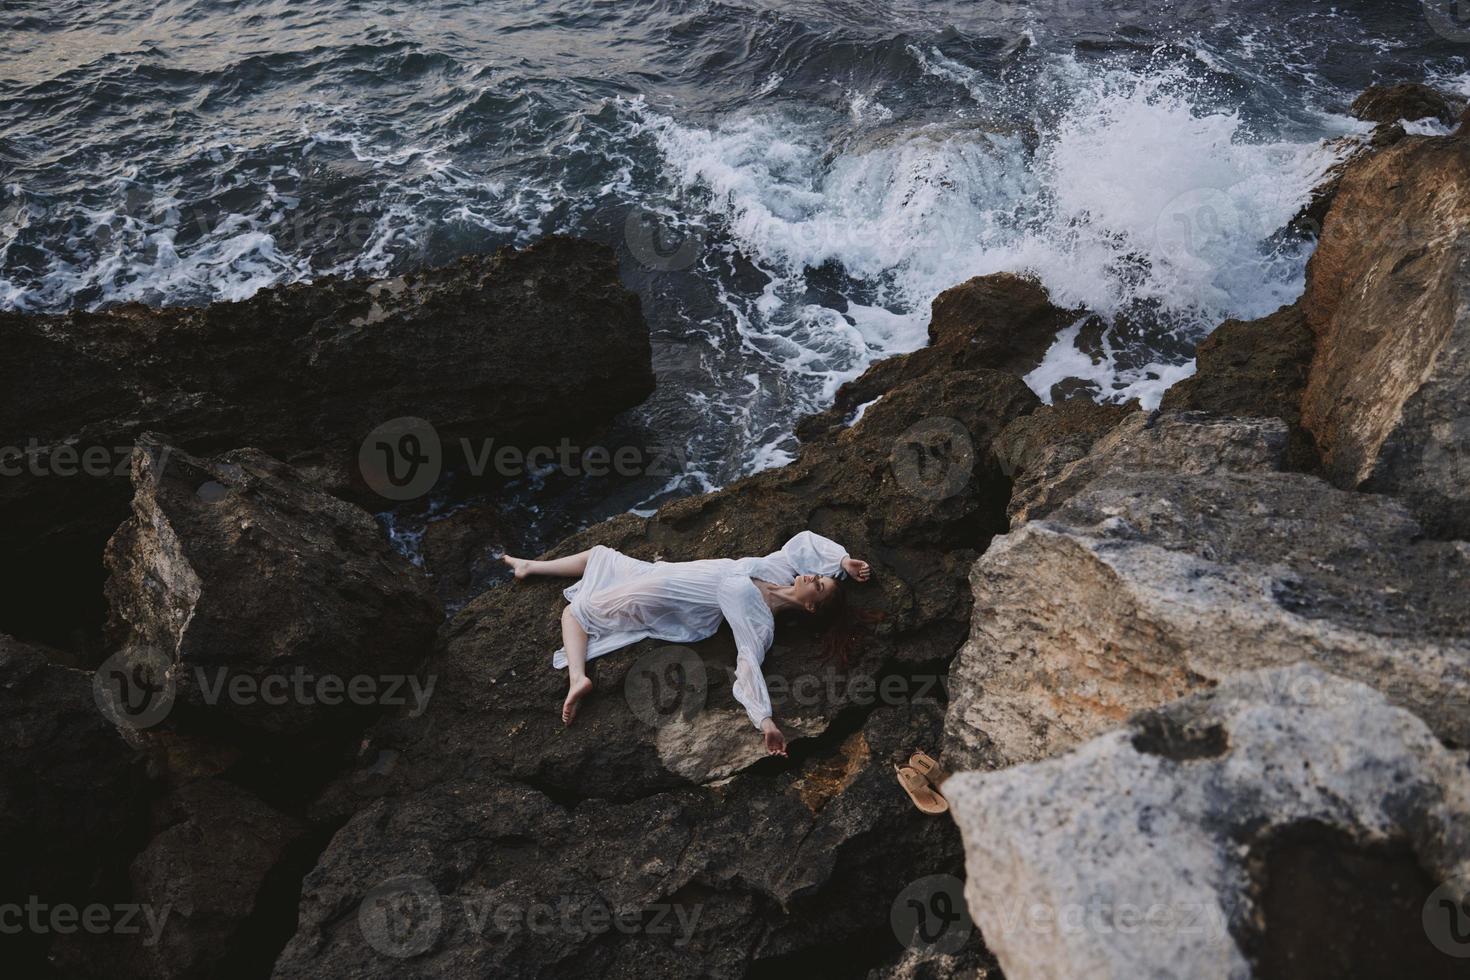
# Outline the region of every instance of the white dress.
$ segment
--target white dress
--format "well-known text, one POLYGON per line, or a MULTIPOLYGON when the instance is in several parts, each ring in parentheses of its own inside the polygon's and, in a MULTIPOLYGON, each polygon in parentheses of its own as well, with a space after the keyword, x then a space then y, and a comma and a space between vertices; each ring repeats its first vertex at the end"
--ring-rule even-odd
MULTIPOLYGON (((764 557, 652 563, 636 559, 604 546, 593 547, 582 579, 563 591, 572 612, 588 635, 588 660, 648 638, 680 643, 696 642, 715 634, 722 620, 730 624, 737 646, 736 678, 733 693, 758 729, 771 714, 770 696, 760 667, 774 637, 774 617, 753 579, 789 586, 802 574, 838 576, 847 553, 840 545, 809 530, 792 537, 780 550, 764 557)), ((560 669, 568 664, 564 647, 554 653, 553 666, 560 669)))

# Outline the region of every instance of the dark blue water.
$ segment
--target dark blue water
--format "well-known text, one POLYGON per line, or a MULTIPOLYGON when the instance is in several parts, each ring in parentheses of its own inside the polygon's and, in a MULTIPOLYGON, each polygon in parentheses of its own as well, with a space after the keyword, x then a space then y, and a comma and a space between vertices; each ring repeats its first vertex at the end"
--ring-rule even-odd
POLYGON ((1146 324, 1087 356, 1062 343, 1033 385, 1078 375, 1102 398, 1154 397, 1189 369, 1191 343, 1226 315, 1259 315, 1296 296, 1309 244, 1277 235, 1334 156, 1324 140, 1361 130, 1343 109, 1367 83, 1429 77, 1463 91, 1470 34, 1409 0, 1339 3, 1209 0, 1083 3, 586 0, 231 2, 220 0, 0 2, 0 306, 41 311, 139 300, 170 305, 242 297, 270 284, 341 272, 384 276, 564 230, 617 246, 628 283, 642 294, 655 339, 659 392, 625 427, 681 451, 679 472, 642 481, 619 508, 707 488, 791 457, 791 424, 875 358, 921 345, 931 297, 965 277, 1005 269, 1038 273, 1059 299, 1146 324))

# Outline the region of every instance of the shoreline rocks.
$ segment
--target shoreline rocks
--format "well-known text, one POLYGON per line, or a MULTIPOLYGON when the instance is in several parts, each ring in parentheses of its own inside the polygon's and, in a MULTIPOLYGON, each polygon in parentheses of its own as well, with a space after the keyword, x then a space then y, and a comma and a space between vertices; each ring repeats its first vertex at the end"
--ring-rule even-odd
POLYGON ((1162 399, 1161 410, 1200 411, 1228 417, 1261 417, 1282 419, 1288 426, 1288 443, 1284 466, 1292 471, 1317 472, 1321 464, 1314 440, 1301 423, 1301 401, 1315 349, 1315 339, 1299 302, 1257 321, 1228 320, 1197 345, 1197 373, 1169 388, 1162 399))
MULTIPOLYGON (((206 780, 185 785, 162 804, 167 824, 133 861, 130 870, 135 899, 171 914, 154 945, 144 947, 140 972, 152 977, 173 978, 225 975, 251 963, 256 969, 265 967, 250 930, 252 922, 270 914, 261 904, 270 876, 307 830, 301 822, 276 811, 238 787, 218 780, 206 780)), ((279 895, 269 894, 267 900, 279 900, 279 895)))
POLYGON ((969 909, 1008 978, 1067 978, 1459 976, 1465 944, 1455 929, 1470 909, 1470 550, 1466 303, 1467 143, 1462 137, 1407 137, 1397 119, 1433 116, 1446 125, 1457 105, 1421 112, 1424 92, 1370 93, 1354 108, 1384 124, 1319 197, 1327 218, 1301 301, 1259 321, 1226 323, 1199 346, 1197 374, 1166 393, 1163 413, 1108 419, 1096 410, 1045 408, 1012 424, 996 445, 1017 476, 1010 533, 997 537, 974 567, 971 639, 951 666, 943 761, 958 773, 944 786, 966 843, 969 909))
POLYGON ((325 280, 264 290, 247 300, 198 308, 152 309, 132 304, 103 312, 40 316, 0 312, 1 386, 11 394, 0 420, 0 452, 8 475, 0 481, 0 547, 28 569, 27 581, 0 600, 0 628, 72 645, 79 643, 60 623, 101 619, 90 583, 101 581, 101 545, 128 513, 127 461, 138 435, 153 429, 185 451, 206 455, 251 446, 291 464, 336 495, 382 509, 394 504, 368 485, 359 469, 359 452, 370 433, 402 416, 423 419, 435 428, 441 450, 425 469, 456 466, 459 440, 528 446, 589 434, 618 412, 640 403, 653 389, 649 340, 637 297, 622 287, 613 251, 585 241, 553 237, 528 247, 388 280, 325 280))
MULTIPOLYGON (((1127 412, 1090 412, 1100 429, 1087 431, 1095 437, 1084 454, 1073 457, 1064 451, 1078 445, 1071 438, 1048 444, 1030 461, 1021 456, 1023 468, 1008 508, 1014 527, 1048 515, 1104 474, 1162 469, 1182 474, 1202 475, 1231 470, 1276 470, 1284 466, 1288 436, 1284 425, 1277 419, 1261 418, 1235 419, 1194 412, 1127 412)), ((1021 419, 1005 433, 1018 440, 1025 439, 1031 419, 1021 419)))
POLYGON ((1429 86, 1418 83, 1403 83, 1390 86, 1375 85, 1367 89, 1354 100, 1350 109, 1353 116, 1364 121, 1385 124, 1432 119, 1445 126, 1453 126, 1465 108, 1465 100, 1448 96, 1429 86))
MULTIPOLYGON (((92 673, 61 665, 55 652, 0 635, 0 834, 0 904, 24 906, 33 895, 48 903, 70 903, 80 908, 91 902, 115 900, 127 895, 127 859, 148 837, 148 786, 144 754, 128 743, 96 706, 92 673)), ((38 976, 45 967, 50 936, 25 933, 7 937, 6 967, 24 975, 30 966, 38 976)))
POLYGON ((862 376, 841 386, 830 409, 799 421, 796 432, 805 442, 847 426, 860 406, 874 402, 893 389, 918 379, 956 371, 979 369, 1000 370, 1022 377, 1038 366, 1060 330, 1070 325, 1083 314, 1053 306, 1046 290, 1035 279, 1004 273, 977 277, 943 292, 932 302, 928 345, 915 351, 874 362, 862 376))

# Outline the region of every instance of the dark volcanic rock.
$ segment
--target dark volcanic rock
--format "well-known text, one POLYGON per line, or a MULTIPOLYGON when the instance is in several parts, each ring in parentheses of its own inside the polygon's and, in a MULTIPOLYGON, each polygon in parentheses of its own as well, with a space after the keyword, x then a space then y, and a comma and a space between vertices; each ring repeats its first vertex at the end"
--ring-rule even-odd
MULTIPOLYGON (((91 674, 55 664, 47 651, 0 635, 0 904, 25 903, 31 895, 48 904, 68 903, 80 906, 125 895, 125 861, 146 839, 148 813, 143 755, 126 742, 96 704, 91 674)), ((24 976, 28 962, 41 963, 49 935, 28 932, 6 953, 6 968, 24 976)))
POLYGON ((857 408, 910 381, 948 371, 980 369, 1002 370, 1023 376, 1039 365, 1058 332, 1076 320, 1081 314, 1052 306, 1046 290, 1034 279, 1003 273, 974 278, 939 295, 932 304, 928 347, 875 363, 860 377, 842 386, 831 409, 803 420, 796 431, 805 440, 843 426, 857 408))
POLYGON ((1288 424, 1290 432, 1287 467, 1308 472, 1319 464, 1311 434, 1301 427, 1301 402, 1316 341, 1299 304, 1295 304, 1255 321, 1226 321, 1197 346, 1197 374, 1169 388, 1160 406, 1165 410, 1203 411, 1225 416, 1280 418, 1288 424))
MULTIPOLYGON (((767 553, 804 528, 826 534, 872 562, 879 573, 873 586, 853 589, 854 601, 883 610, 887 618, 850 673, 873 674, 886 658, 922 664, 946 660, 964 637, 967 568, 993 533, 1005 530, 1004 506, 1009 486, 988 447, 1003 424, 1034 408, 1037 400, 1015 376, 984 371, 958 373, 900 388, 873 408, 856 427, 809 446, 798 462, 736 483, 719 492, 666 505, 653 519, 622 516, 563 542, 557 553, 575 552, 600 543, 644 559, 674 560, 767 553), (946 417, 963 430, 965 444, 939 463, 955 469, 929 486, 918 483, 907 456, 930 430, 910 431, 914 425, 946 417)), ((439 779, 457 772, 494 772, 530 781, 558 794, 623 798, 688 782, 719 778, 764 756, 753 729, 729 693, 734 645, 724 633, 700 647, 709 680, 708 703, 696 719, 652 728, 635 716, 621 695, 629 669, 654 643, 593 662, 599 689, 571 730, 563 730, 558 713, 566 676, 549 668, 550 655, 560 644, 558 591, 569 582, 538 580, 485 592, 446 627, 442 648, 428 667, 439 683, 431 712, 397 731, 389 745, 434 760, 439 779)), ((834 670, 821 660, 813 632, 798 621, 778 630, 777 647, 767 659, 767 673, 790 679, 827 676, 834 670)), ((801 734, 819 735, 852 700, 845 692, 827 696, 777 709, 777 717, 801 734)), ((413 780, 430 772, 414 764, 413 780)))
POLYGON ((913 878, 959 871, 959 842, 952 823, 919 815, 894 783, 891 765, 939 736, 938 706, 907 704, 875 709, 859 730, 829 738, 760 773, 622 802, 590 800, 568 808, 531 787, 487 774, 432 785, 420 792, 371 804, 342 829, 305 883, 300 931, 277 962, 275 977, 429 977, 737 977, 758 974, 862 975, 863 966, 901 951, 888 920, 894 901, 913 878))
POLYGON ((1414 121, 1431 118, 1447 126, 1454 124, 1460 112, 1465 108, 1463 100, 1456 100, 1426 85, 1415 83, 1404 83, 1390 86, 1372 86, 1359 95, 1351 107, 1352 115, 1361 120, 1383 124, 1393 124, 1403 120, 1414 121))
POLYGON ((430 669, 437 693, 424 716, 382 722, 372 731, 361 768, 322 800, 320 816, 360 811, 334 840, 305 884, 301 930, 277 963, 278 976, 393 976, 407 956, 421 976, 450 976, 472 970, 510 976, 737 976, 759 969, 863 971, 901 952, 886 923, 890 907, 911 878, 955 870, 954 829, 915 811, 893 780, 891 764, 938 737, 944 665, 964 636, 969 606, 965 572, 993 533, 1004 529, 1008 484, 989 446, 1001 427, 1038 404, 1017 377, 995 371, 936 373, 891 391, 856 426, 812 441, 795 464, 741 481, 718 493, 668 504, 650 519, 622 516, 561 544, 559 554, 603 543, 642 558, 671 560, 764 553, 805 527, 829 535, 874 563, 875 579, 852 599, 887 616, 846 669, 821 660, 817 631, 803 623, 783 624, 765 666, 778 720, 792 738, 790 761, 768 759, 729 690, 735 652, 727 632, 694 647, 684 662, 684 680, 663 690, 686 710, 658 713, 640 683, 662 646, 648 642, 593 662, 594 692, 569 730, 557 718, 566 676, 548 666, 559 640, 559 580, 494 587, 448 625, 430 669), (572 911, 604 907, 651 921, 658 906, 699 914, 693 940, 645 931, 588 935, 566 927, 474 932, 461 907, 467 895, 489 910, 548 906, 572 911), (436 906, 442 911, 424 944, 394 947, 380 910, 436 906), (378 885, 401 874, 428 879, 418 883, 378 885))
POLYGON ((57 622, 100 580, 101 544, 127 514, 129 448, 143 430, 162 431, 184 450, 204 454, 252 446, 304 469, 328 489, 370 505, 390 503, 374 495, 357 470, 359 448, 374 429, 399 417, 420 417, 436 427, 449 466, 462 438, 528 445, 588 433, 653 390, 649 341, 636 296, 621 287, 613 252, 593 243, 554 237, 523 250, 465 259, 455 266, 379 281, 335 279, 266 290, 245 301, 192 309, 153 309, 131 304, 107 312, 41 316, 0 313, 0 392, 0 445, 7 476, 0 480, 0 547, 28 568, 27 582, 0 601, 0 621, 30 635, 66 637, 57 622))
POLYGON ((155 648, 168 664, 177 703, 171 720, 186 728, 244 729, 278 735, 341 728, 368 709, 348 685, 366 676, 380 692, 379 678, 413 672, 429 651, 442 614, 423 573, 393 549, 370 514, 318 489, 294 469, 255 450, 239 450, 205 461, 143 436, 135 453, 133 516, 119 528, 106 550, 113 623, 132 655, 155 648))

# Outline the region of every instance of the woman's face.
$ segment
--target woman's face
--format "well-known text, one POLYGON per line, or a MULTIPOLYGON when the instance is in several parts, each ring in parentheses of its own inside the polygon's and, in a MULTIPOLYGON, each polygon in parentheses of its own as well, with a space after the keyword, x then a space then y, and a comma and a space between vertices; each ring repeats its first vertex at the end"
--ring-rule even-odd
POLYGON ((801 575, 795 579, 793 586, 795 598, 811 613, 835 595, 839 586, 836 580, 829 576, 801 575))

